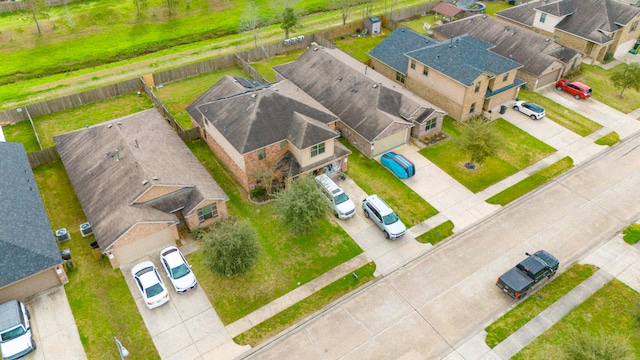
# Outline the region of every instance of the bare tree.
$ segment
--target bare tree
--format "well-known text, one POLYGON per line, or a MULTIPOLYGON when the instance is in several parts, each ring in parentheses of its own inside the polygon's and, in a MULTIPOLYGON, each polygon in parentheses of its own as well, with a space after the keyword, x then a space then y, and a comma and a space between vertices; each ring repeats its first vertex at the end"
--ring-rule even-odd
POLYGON ((374 0, 365 0, 363 3, 361 10, 362 18, 363 21, 371 16, 374 4, 374 0))
POLYGON ((335 8, 340 10, 342 18, 343 25, 345 25, 348 18, 353 9, 353 7, 355 4, 355 0, 331 0, 334 5, 335 8))
POLYGON ((29 19, 35 22, 37 28, 38 34, 42 33, 38 19, 49 19, 49 7, 46 3, 46 0, 26 0, 24 1, 27 5, 27 8, 30 14, 29 19))
POLYGON ((270 163, 263 163, 265 164, 257 169, 256 175, 256 179, 258 186, 264 188, 266 193, 269 197, 273 197, 274 191, 282 184, 281 180, 283 179, 283 172, 280 170, 277 162, 272 162, 270 163))
POLYGON ((141 12, 141 8, 145 7, 147 4, 147 0, 134 0, 136 6, 137 14, 140 14, 141 12))
POLYGON ((251 31, 253 36, 254 42, 255 47, 258 47, 258 34, 257 30, 262 24, 259 12, 259 7, 256 3, 252 2, 248 2, 245 6, 245 8, 239 19, 240 23, 240 27, 241 31, 251 31))

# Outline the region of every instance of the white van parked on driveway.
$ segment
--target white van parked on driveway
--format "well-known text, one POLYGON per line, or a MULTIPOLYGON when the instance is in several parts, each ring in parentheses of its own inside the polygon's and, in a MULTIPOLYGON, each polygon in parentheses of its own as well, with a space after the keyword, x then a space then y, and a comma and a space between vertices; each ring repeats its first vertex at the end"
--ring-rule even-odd
POLYGON ((10 360, 21 358, 35 350, 36 345, 32 338, 30 322, 30 314, 22 302, 16 300, 12 300, 0 305, 0 347, 3 359, 10 360))
POLYGON ((316 177, 316 179, 321 186, 328 200, 331 202, 333 211, 335 216, 340 219, 345 219, 350 218, 356 214, 356 206, 346 193, 326 174, 323 174, 316 177))

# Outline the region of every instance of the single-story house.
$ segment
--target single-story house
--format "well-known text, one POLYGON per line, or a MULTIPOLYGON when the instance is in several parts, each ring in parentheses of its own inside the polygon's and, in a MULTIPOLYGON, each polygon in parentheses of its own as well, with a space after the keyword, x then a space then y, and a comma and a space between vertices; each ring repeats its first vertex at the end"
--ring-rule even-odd
POLYGON ((419 138, 440 132, 445 112, 391 81, 367 66, 338 49, 331 49, 313 44, 295 61, 274 67, 277 81, 287 79, 338 117, 336 128, 341 135, 368 157, 374 157, 407 143, 411 136, 419 138))
POLYGON ((447 41, 452 37, 456 37, 467 34, 494 45, 490 51, 513 60, 523 65, 517 72, 517 77, 525 81, 528 89, 535 90, 554 83, 574 68, 578 68, 582 60, 582 54, 574 49, 566 47, 556 42, 551 38, 523 29, 503 20, 482 14, 478 14, 467 18, 433 28, 433 38, 438 41, 447 41))
POLYGON ((0 265, 2 269, 0 273, 0 303, 13 299, 24 300, 33 295, 68 282, 62 258, 56 240, 28 159, 22 143, 0 142, 0 208, 2 215, 0 219, 0 265))
MULTIPOLYGON (((200 130, 201 137, 234 174, 246 190, 250 191, 259 185, 261 174, 267 171, 277 170, 280 178, 275 180, 284 180, 312 172, 333 172, 346 170, 349 150, 337 141, 339 135, 334 127, 339 118, 290 82, 285 80, 269 84, 263 84, 245 79, 226 76, 186 108, 191 117, 193 126, 200 130)), ((272 177, 267 177, 266 181, 272 181, 272 177)))
POLYGON ((192 230, 208 226, 227 213, 226 206, 227 196, 156 109, 155 108, 54 137, 55 144, 85 214, 90 224, 101 253, 106 255, 115 269, 142 256, 165 246, 175 245, 181 230, 192 230))
POLYGON ((541 34, 565 46, 578 50, 593 62, 603 60, 608 54, 617 57, 633 48, 635 42, 640 36, 640 8, 615 0, 559 0, 555 1, 537 0, 497 12, 496 16, 513 24, 541 34))
POLYGON ((446 111, 451 116, 460 122, 494 108, 516 98, 520 87, 525 83, 515 75, 522 65, 515 61, 490 51, 493 45, 469 35, 462 35, 439 43, 427 37, 405 28, 398 28, 370 52, 372 67, 389 78, 395 80, 396 85, 404 87, 446 111))

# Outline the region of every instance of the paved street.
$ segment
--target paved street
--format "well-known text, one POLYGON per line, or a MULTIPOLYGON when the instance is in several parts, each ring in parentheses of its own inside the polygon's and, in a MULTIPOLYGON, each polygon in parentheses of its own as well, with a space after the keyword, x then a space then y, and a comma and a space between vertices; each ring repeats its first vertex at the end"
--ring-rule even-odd
POLYGON ((640 216, 640 149, 640 139, 635 136, 501 210, 480 224, 454 236, 451 240, 372 285, 358 291, 304 323, 249 353, 248 358, 271 359, 281 358, 330 359, 391 358, 418 359, 448 357, 452 359, 467 358, 456 351, 515 303, 494 286, 496 276, 523 258, 525 252, 544 248, 560 258, 563 270, 612 237, 640 216))

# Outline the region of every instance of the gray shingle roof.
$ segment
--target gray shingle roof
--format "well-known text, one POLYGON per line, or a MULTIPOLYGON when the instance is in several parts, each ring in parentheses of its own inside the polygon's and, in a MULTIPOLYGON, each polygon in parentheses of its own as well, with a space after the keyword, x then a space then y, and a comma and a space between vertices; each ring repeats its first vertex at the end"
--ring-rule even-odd
POLYGON ((436 41, 428 37, 417 33, 409 29, 400 28, 394 31, 371 51, 369 55, 374 58, 392 68, 396 71, 406 75, 408 67, 408 58, 405 56, 398 56, 425 46, 436 43, 436 41))
POLYGON ((401 87, 397 87, 393 82, 338 49, 329 49, 317 46, 310 48, 294 62, 274 67, 276 73, 292 82, 335 114, 348 126, 370 142, 374 142, 391 124, 396 123, 411 127, 414 120, 425 112, 434 109, 432 105, 401 87))
POLYGON ((239 153, 244 154, 284 140, 288 141, 299 149, 304 149, 330 139, 338 137, 337 133, 330 129, 327 125, 338 120, 337 116, 288 81, 282 81, 258 88, 254 91, 246 91, 238 92, 240 88, 232 85, 233 79, 225 77, 208 91, 209 96, 200 98, 188 107, 193 118, 206 118, 231 144, 239 153))
POLYGON ((528 30, 517 27, 505 21, 483 14, 479 14, 433 28, 433 31, 447 37, 456 36, 467 34, 492 44, 496 47, 489 50, 507 58, 511 56, 513 60, 523 65, 523 71, 539 76, 556 61, 572 59, 578 52, 573 49, 567 48, 546 37, 528 30))
POLYGON ((227 201, 228 197, 173 130, 155 109, 145 111, 54 137, 56 146, 101 250, 106 251, 122 235, 137 223, 178 223, 176 214, 165 212, 184 207, 182 213, 189 216, 204 199, 227 201), (169 187, 182 188, 155 201, 136 203, 137 199, 153 187, 169 187))
POLYGON ((446 41, 415 50, 406 54, 409 58, 413 58, 431 68, 469 87, 481 74, 488 74, 492 76, 505 73, 512 70, 522 67, 522 65, 514 61, 487 50, 493 47, 493 45, 469 35, 463 35, 446 41))
POLYGON ((23 145, 19 143, 0 142, 0 198, 0 269, 0 288, 52 267, 62 262, 53 231, 23 145))

